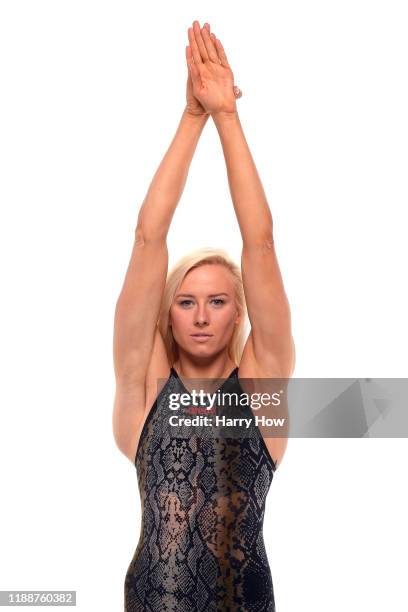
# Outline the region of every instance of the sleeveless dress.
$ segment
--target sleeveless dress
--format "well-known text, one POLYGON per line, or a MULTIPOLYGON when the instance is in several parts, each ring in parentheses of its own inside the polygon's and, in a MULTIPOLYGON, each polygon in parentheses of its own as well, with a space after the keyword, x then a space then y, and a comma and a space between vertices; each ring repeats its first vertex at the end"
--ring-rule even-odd
MULTIPOLYGON (((168 427, 169 417, 176 413, 169 409, 171 393, 188 393, 175 369, 171 368, 170 374, 146 418, 139 440, 135 463, 142 510, 140 538, 124 582, 125 612, 275 612, 273 583, 263 537, 263 523, 266 499, 276 467, 258 427, 253 420, 248 434, 232 437, 209 435, 191 435, 191 429, 168 427)), ((227 392, 243 393, 236 367, 217 391, 218 395, 227 392)), ((250 406, 234 406, 234 415, 247 416, 253 414, 250 406)), ((221 414, 225 407, 218 404, 213 414, 221 414)))

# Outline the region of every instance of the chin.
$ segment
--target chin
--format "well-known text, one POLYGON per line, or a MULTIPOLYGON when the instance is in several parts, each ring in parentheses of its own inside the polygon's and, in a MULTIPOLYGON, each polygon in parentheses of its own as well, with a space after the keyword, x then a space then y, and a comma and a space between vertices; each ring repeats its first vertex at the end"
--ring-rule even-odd
POLYGON ((200 348, 195 348, 195 349, 191 351, 193 355, 198 356, 203 356, 210 357, 214 355, 215 354, 214 350, 210 350, 206 347, 201 347, 203 348, 198 347, 200 348))
POLYGON ((204 357, 208 359, 209 358, 214 356, 218 353, 214 349, 214 347, 211 348, 205 345, 201 346, 194 345, 194 346, 189 345, 188 347, 183 347, 184 351, 194 358, 204 357))

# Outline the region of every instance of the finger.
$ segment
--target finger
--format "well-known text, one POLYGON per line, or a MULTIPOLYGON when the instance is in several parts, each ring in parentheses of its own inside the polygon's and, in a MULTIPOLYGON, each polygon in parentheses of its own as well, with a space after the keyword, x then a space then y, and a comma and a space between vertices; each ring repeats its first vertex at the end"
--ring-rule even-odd
POLYGON ((210 60, 216 63, 219 63, 219 59, 212 39, 210 35, 209 28, 209 24, 205 24, 201 30, 201 34, 210 60))
POLYGON ((202 37, 201 32, 200 26, 198 21, 194 21, 193 24, 193 33, 203 62, 209 59, 209 57, 202 37))
POLYGON ((199 74, 197 68, 194 63, 191 48, 190 46, 186 46, 186 54, 187 66, 189 70, 190 75, 192 78, 192 69, 193 71, 195 66, 196 70, 194 72, 194 74, 199 74))
POLYGON ((193 28, 188 28, 188 36, 191 49, 192 53, 193 60, 196 65, 202 63, 201 55, 196 42, 193 30, 193 28))
POLYGON ((210 34, 214 47, 215 52, 217 57, 217 63, 221 63, 221 62, 216 45, 216 38, 215 34, 211 32, 210 34))
POLYGON ((186 60, 188 65, 192 62, 193 58, 192 55, 191 48, 188 44, 185 49, 186 55, 186 60))
POLYGON ((190 45, 186 46, 185 51, 187 65, 188 73, 189 78, 191 78, 190 64, 191 64, 193 60, 190 46, 188 46, 190 45))
POLYGON ((209 23, 205 23, 203 27, 207 28, 213 44, 214 53, 216 54, 216 63, 221 63, 216 46, 216 37, 214 33, 212 32, 211 31, 210 25, 209 23))
POLYGON ((193 56, 192 54, 191 47, 190 46, 186 46, 186 57, 189 74, 193 82, 193 84, 200 84, 199 73, 199 71, 193 60, 193 56))
POLYGON ((230 67, 228 61, 225 51, 221 42, 217 37, 216 39, 216 46, 219 57, 223 66, 228 67, 230 67))

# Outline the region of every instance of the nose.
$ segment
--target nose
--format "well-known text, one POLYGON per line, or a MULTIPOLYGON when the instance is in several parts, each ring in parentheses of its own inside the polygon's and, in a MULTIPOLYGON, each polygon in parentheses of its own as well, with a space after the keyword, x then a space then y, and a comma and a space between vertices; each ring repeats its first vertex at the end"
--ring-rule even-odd
POLYGON ((204 305, 200 305, 202 306, 199 306, 196 312, 195 321, 195 325, 202 327, 207 326, 209 323, 206 311, 204 305))

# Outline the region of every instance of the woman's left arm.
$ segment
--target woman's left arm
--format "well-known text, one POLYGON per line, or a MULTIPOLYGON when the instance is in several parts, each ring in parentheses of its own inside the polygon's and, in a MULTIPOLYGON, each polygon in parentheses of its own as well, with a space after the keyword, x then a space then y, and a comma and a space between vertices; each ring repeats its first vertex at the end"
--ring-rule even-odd
POLYGON ((262 369, 275 372, 282 378, 291 377, 295 362, 295 349, 291 327, 291 313, 276 254, 273 235, 273 220, 264 190, 243 131, 237 111, 232 112, 216 112, 212 114, 222 145, 227 171, 230 191, 243 242, 241 262, 244 288, 250 322, 254 357, 257 363, 262 364, 262 369))
POLYGON ((273 225, 271 212, 238 116, 234 90, 234 77, 221 41, 211 31, 208 23, 201 29, 197 20, 188 31, 191 54, 189 65, 194 95, 212 116, 220 137, 226 164, 230 190, 243 242, 241 263, 244 288, 251 330, 245 350, 248 348, 261 376, 265 373, 272 376, 282 378, 290 377, 294 369, 295 349, 291 329, 290 309, 276 255, 273 237, 273 225))

